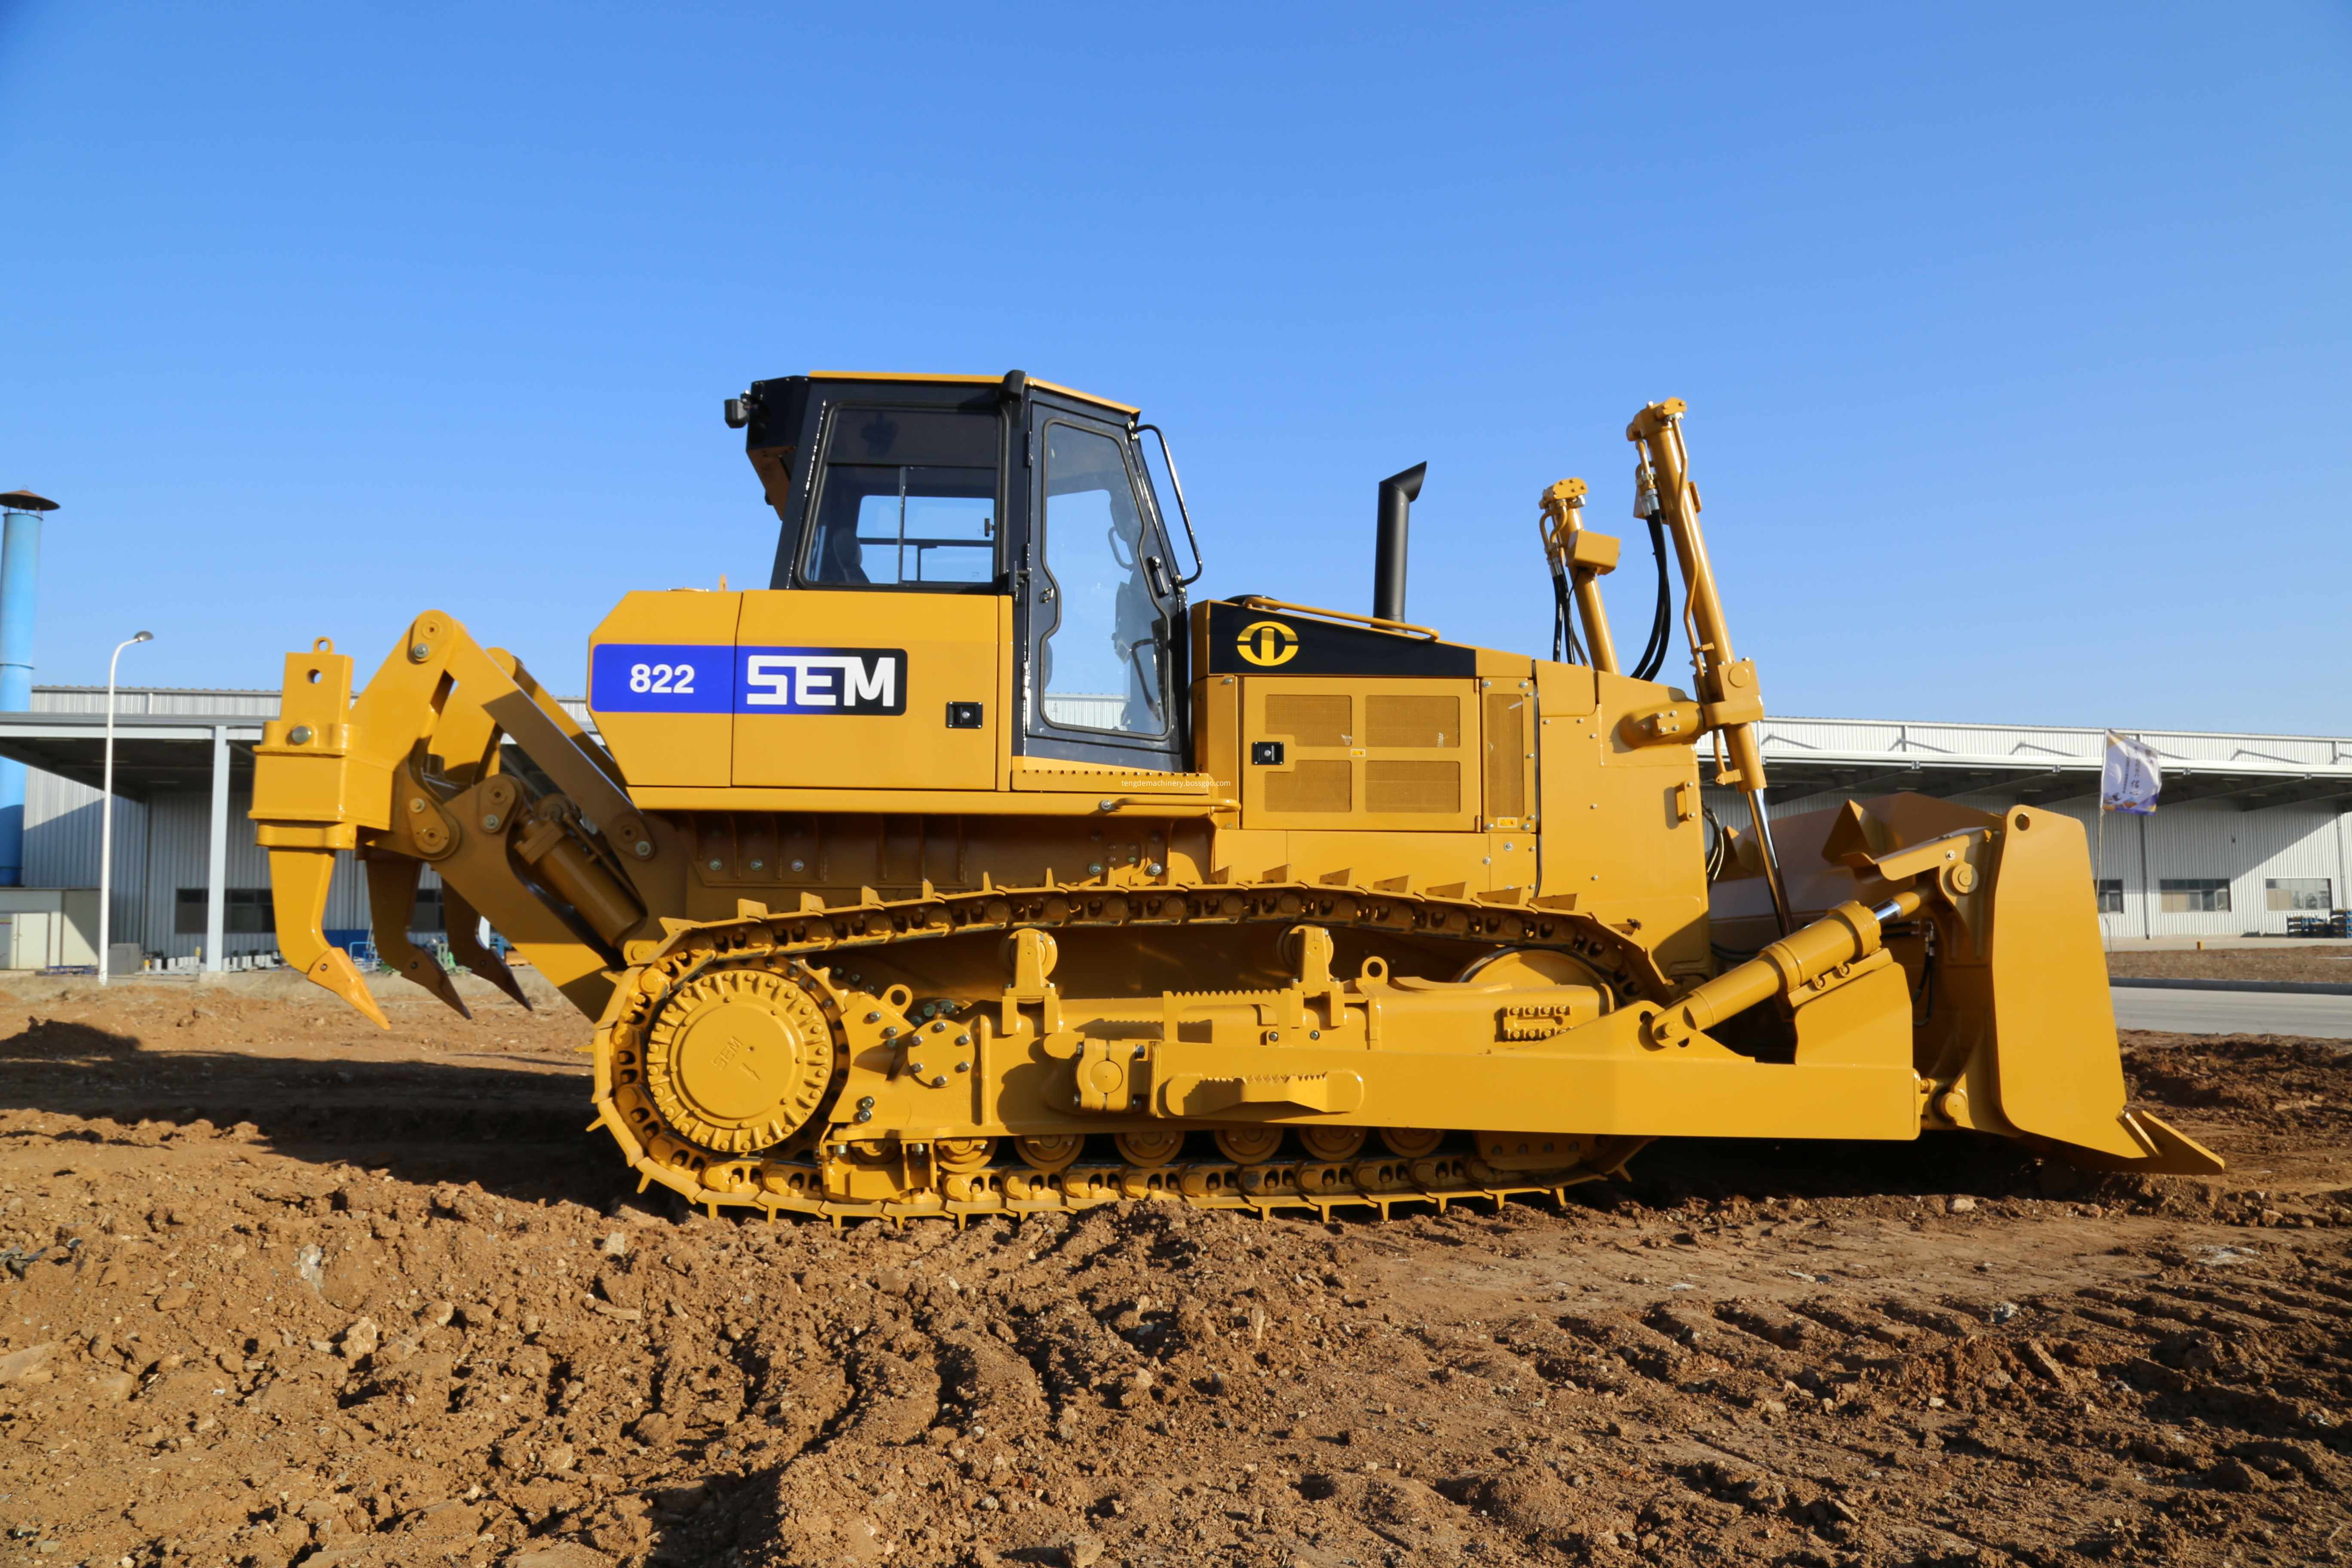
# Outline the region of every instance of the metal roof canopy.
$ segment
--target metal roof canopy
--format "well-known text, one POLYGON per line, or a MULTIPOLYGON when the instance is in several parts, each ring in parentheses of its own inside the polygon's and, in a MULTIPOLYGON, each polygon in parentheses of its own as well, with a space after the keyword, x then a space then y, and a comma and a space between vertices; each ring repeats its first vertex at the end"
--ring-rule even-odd
MULTIPOLYGON (((1858 795, 1908 791, 1941 797, 1995 791, 2024 804, 2051 805, 2096 795, 2104 760, 2106 731, 2076 727, 1977 725, 1835 720, 1768 719, 1760 725, 1769 776, 1781 800, 1831 792, 1858 795)), ((2321 737, 2128 731, 2155 749, 2163 774, 2162 805, 2218 800, 2243 812, 2286 805, 2352 802, 2352 740, 2321 737)))
MULTIPOLYGON (((115 795, 143 804, 160 793, 207 792, 212 788, 214 731, 226 731, 230 789, 249 793, 255 773, 254 747, 263 737, 263 721, 249 715, 193 715, 149 716, 117 714, 115 728, 115 795)), ((0 712, 0 755, 96 790, 103 788, 105 719, 104 713, 0 712)), ((502 768, 528 778, 543 795, 557 789, 510 741, 501 747, 502 768)))
MULTIPOLYGON (((152 717, 117 714, 115 721, 114 792, 122 798, 144 802, 160 793, 210 790, 213 781, 213 750, 215 727, 226 731, 231 785, 249 788, 253 772, 252 748, 262 737, 262 722, 248 715, 225 715, 215 719, 184 715, 152 717)), ((0 713, 0 755, 95 789, 103 787, 106 717, 104 713, 0 713)))

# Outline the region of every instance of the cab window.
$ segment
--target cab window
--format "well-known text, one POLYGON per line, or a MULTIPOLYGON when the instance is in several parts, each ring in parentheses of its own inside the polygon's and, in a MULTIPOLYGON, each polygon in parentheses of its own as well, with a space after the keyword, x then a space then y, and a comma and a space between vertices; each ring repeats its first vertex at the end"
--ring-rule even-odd
POLYGON ((817 586, 954 588, 992 583, 997 577, 999 418, 992 413, 843 406, 832 414, 816 501, 801 566, 802 582, 817 586))

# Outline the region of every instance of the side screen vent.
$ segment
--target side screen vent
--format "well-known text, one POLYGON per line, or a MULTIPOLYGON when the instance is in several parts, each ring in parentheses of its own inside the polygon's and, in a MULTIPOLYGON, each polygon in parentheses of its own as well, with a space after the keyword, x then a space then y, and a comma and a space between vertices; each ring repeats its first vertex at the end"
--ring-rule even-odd
MULTIPOLYGON (((1269 734, 1286 737, 1297 747, 1342 748, 1352 745, 1352 699, 1343 694, 1314 694, 1276 692, 1266 695, 1264 720, 1269 734)), ((1341 809, 1346 809, 1346 796, 1343 791, 1341 809)))
POLYGON ((1485 742, 1484 813, 1490 822, 1498 818, 1518 819, 1526 817, 1526 754, 1528 750, 1526 717, 1530 698, 1527 691, 1489 691, 1485 700, 1484 739, 1485 742))
POLYGON ((1348 814, 1352 806, 1351 764, 1344 761, 1304 760, 1288 772, 1266 773, 1264 797, 1267 810, 1282 813, 1316 813, 1348 814))
POLYGON ((1365 731, 1363 744, 1370 749, 1457 749, 1463 744, 1462 700, 1454 696, 1374 695, 1365 698, 1365 731))
POLYGON ((1369 760, 1365 764, 1366 811, 1374 814, 1455 814, 1461 809, 1461 764, 1446 762, 1394 760, 1369 760))
MULTIPOLYGON (((1291 678, 1270 676, 1244 679, 1242 738, 1244 826, 1271 828, 1471 831, 1478 825, 1481 758, 1478 726, 1484 710, 1475 682, 1464 679, 1291 678)), ((1507 744, 1523 750, 1524 733, 1515 729, 1507 744)))

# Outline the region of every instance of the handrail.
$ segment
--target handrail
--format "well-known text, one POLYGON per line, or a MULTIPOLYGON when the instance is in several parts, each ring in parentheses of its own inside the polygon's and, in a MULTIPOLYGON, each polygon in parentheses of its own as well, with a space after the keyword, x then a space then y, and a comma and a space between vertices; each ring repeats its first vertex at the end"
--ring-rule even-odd
POLYGON ((1443 641, 1441 634, 1434 628, 1373 616, 1310 606, 1257 595, 1244 595, 1232 602, 1246 606, 1286 611, 1335 620, 1364 624, 1376 629, 1421 636, 1433 641, 1443 641))
MULTIPOLYGON (((1199 579, 1205 570, 1205 562, 1199 546, 1171 451, 1164 433, 1155 424, 1142 423, 1132 426, 1137 432, 1147 430, 1152 433, 1158 441, 1178 504, 1180 514, 1195 563, 1193 572, 1179 579, 1176 585, 1180 588, 1187 586, 1199 579)), ((1164 510, 1160 520, 1165 533, 1164 510)), ((1157 508, 1156 489, 1152 498, 1157 508)), ((1149 481, 1148 467, 1144 476, 1149 481)))

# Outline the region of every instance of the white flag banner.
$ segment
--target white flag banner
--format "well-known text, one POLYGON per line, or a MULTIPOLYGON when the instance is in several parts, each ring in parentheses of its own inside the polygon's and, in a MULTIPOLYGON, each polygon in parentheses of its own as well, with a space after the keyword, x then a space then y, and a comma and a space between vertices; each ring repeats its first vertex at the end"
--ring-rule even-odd
POLYGON ((2101 808, 2144 815, 2154 813, 2163 779, 2155 752, 2143 742, 2109 731, 2101 783, 2101 808))

